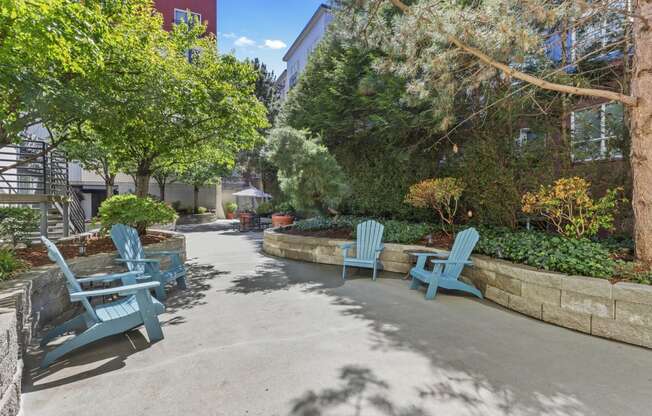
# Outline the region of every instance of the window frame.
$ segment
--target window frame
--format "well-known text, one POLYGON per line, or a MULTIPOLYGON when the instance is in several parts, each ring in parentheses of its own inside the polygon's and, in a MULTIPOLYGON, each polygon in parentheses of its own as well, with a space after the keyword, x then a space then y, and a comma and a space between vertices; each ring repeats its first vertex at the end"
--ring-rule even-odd
MULTIPOLYGON (((609 35, 608 28, 614 23, 609 20, 608 16, 604 15, 599 22, 599 34, 600 44, 602 48, 607 47, 609 35)), ((570 62, 576 62, 578 58, 577 56, 578 42, 578 31, 575 27, 570 34, 571 39, 570 58, 570 62)), ((626 18, 630 23, 633 22, 634 17, 631 15, 632 11, 632 0, 624 0, 623 2, 628 15, 626 18)))
MULTIPOLYGON (((622 152, 609 152, 608 142, 618 137, 616 134, 608 134, 607 123, 607 106, 614 104, 622 104, 615 101, 609 101, 603 103, 579 108, 571 112, 570 117, 571 158, 573 162, 586 162, 602 160, 618 160, 623 158, 622 152), (576 120, 576 113, 598 109, 599 113, 600 137, 594 137, 584 140, 575 140, 576 120), (583 158, 576 157, 574 148, 576 143, 588 143, 590 142, 599 142, 599 154, 583 158)), ((623 112, 623 127, 625 121, 623 112)))
POLYGON ((184 13, 187 17, 191 17, 193 22, 195 17, 198 17, 198 21, 202 23, 202 17, 201 13, 194 12, 190 9, 182 9, 174 8, 173 17, 173 22, 174 24, 178 24, 182 23, 191 24, 188 20, 182 21, 178 21, 177 18, 177 12, 184 13), (187 15, 190 14, 190 16, 187 15))

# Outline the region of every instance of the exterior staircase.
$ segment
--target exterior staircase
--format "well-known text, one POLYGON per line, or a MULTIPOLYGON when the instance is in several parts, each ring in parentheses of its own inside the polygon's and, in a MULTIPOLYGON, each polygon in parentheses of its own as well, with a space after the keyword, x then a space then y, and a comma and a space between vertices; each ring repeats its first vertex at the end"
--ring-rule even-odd
POLYGON ((26 138, 20 144, 10 145, 0 149, 0 166, 7 168, 0 174, 0 205, 19 206, 27 206, 39 210, 41 218, 39 232, 33 235, 35 241, 41 234, 55 240, 66 236, 85 232, 85 215, 78 197, 69 184, 67 161, 63 155, 55 150, 49 149, 46 141, 26 138), (21 160, 25 161, 17 165, 21 160))

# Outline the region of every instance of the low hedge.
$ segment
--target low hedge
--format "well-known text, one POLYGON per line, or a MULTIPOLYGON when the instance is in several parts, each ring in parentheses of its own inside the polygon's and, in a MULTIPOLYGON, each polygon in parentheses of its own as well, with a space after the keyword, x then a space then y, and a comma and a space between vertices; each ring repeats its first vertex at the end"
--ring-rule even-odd
MULTIPOLYGON (((621 271, 629 269, 622 266, 627 263, 612 259, 612 248, 615 252, 619 247, 612 247, 613 243, 604 244, 586 239, 574 239, 538 231, 515 231, 507 228, 477 227, 480 234, 480 240, 476 246, 475 253, 523 264, 542 269, 574 275, 581 275, 602 278, 621 276, 625 279, 646 282, 646 277, 641 278, 639 273, 634 279, 630 279, 631 273, 626 275, 621 271)), ((438 224, 416 223, 403 221, 382 219, 378 221, 385 225, 384 241, 388 243, 410 244, 419 242, 430 233, 439 229, 438 224)), ((357 224, 369 218, 341 216, 336 218, 317 217, 299 221, 292 228, 301 231, 320 231, 332 229, 346 229, 354 231, 357 224)))
MULTIPOLYGON (((422 223, 413 223, 404 221, 379 219, 385 228, 383 241, 389 243, 408 244, 417 243, 425 236, 431 232, 434 226, 430 224, 422 223)), ((334 218, 316 217, 299 221, 294 224, 293 228, 300 231, 317 231, 343 229, 351 230, 353 238, 355 235, 355 231, 358 224, 370 219, 350 216, 341 216, 334 218)))

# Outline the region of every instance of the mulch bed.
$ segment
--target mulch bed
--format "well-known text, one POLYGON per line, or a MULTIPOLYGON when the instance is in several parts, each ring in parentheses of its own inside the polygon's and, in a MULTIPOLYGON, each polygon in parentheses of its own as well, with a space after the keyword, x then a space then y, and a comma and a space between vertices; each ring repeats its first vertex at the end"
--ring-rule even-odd
MULTIPOLYGON (((16 251, 17 258, 26 262, 32 267, 37 267, 45 265, 52 264, 48 256, 46 248, 41 243, 30 247, 18 249, 16 251)), ((99 237, 95 236, 86 239, 86 255, 88 256, 96 254, 114 252, 115 248, 110 236, 99 237)), ((68 240, 64 242, 57 242, 56 245, 66 259, 72 259, 79 256, 79 240, 68 240)), ((161 242, 171 237, 167 234, 153 233, 149 233, 140 239, 144 246, 161 242)))
MULTIPOLYGON (((310 231, 302 231, 290 228, 281 231, 286 234, 310 237, 319 237, 337 239, 352 239, 353 230, 343 229, 333 229, 310 231)), ((430 247, 435 247, 444 249, 448 249, 452 248, 453 238, 451 235, 447 235, 443 233, 435 233, 430 239, 426 237, 414 244, 430 247)))

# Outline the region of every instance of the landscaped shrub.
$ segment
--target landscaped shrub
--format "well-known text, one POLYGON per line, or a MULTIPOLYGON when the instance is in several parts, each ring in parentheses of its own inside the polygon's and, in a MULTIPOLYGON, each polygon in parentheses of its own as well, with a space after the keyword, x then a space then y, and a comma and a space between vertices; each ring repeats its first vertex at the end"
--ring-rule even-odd
POLYGON ((345 229, 353 231, 353 230, 358 223, 363 221, 359 218, 345 216, 330 218, 318 216, 295 222, 292 227, 297 230, 302 231, 317 231, 328 230, 345 229))
POLYGON ((262 202, 256 209, 256 213, 261 216, 267 216, 271 214, 274 210, 274 209, 273 205, 269 202, 262 202))
POLYGON ((420 242, 426 235, 430 233, 433 228, 432 225, 424 223, 412 223, 404 221, 392 220, 384 220, 386 221, 381 221, 385 227, 384 234, 384 241, 389 243, 410 244, 420 242))
POLYGON ((280 203, 274 207, 273 211, 275 214, 282 215, 291 215, 295 213, 295 209, 293 205, 289 202, 285 201, 280 203))
POLYGON ((200 214, 204 214, 208 212, 208 209, 206 207, 200 206, 197 209, 197 213, 200 214))
POLYGON ((475 249, 476 253, 482 254, 532 266, 537 268, 569 274, 608 278, 613 277, 616 263, 610 256, 610 252, 601 244, 585 239, 570 238, 536 231, 513 231, 506 228, 487 228, 483 227, 479 229, 480 239, 475 249))
POLYGON ((288 197, 294 207, 300 211, 325 213, 338 207, 348 191, 347 181, 342 169, 325 145, 321 141, 321 137, 304 130, 299 130, 288 127, 279 127, 270 131, 268 138, 268 146, 267 157, 271 164, 278 168, 278 178, 282 192, 288 197))
POLYGON ((97 220, 101 225, 102 232, 106 232, 110 230, 111 226, 115 224, 124 224, 136 228, 141 235, 145 233, 147 228, 154 224, 164 224, 172 222, 176 220, 177 216, 176 212, 168 205, 148 197, 140 198, 134 195, 117 195, 104 201, 99 208, 97 220))
POLYGON ((29 236, 31 232, 37 232, 40 215, 35 209, 24 207, 4 207, 0 209, 0 240, 11 243, 14 247, 20 243, 30 244, 29 236))
POLYGON ((4 249, 0 249, 0 280, 5 280, 11 277, 13 273, 21 269, 25 265, 20 260, 16 258, 14 253, 12 250, 4 249))
POLYGON ((238 207, 238 205, 234 202, 229 202, 225 204, 225 208, 227 213, 234 213, 237 211, 238 207))
MULTIPOLYGON (((621 261, 614 260, 609 249, 600 242, 596 242, 585 239, 577 239, 535 231, 514 231, 505 227, 477 227, 481 237, 473 252, 532 266, 536 268, 570 274, 606 278, 621 276, 625 279, 642 283, 652 279, 652 274, 643 269, 621 261)), ((384 241, 388 243, 410 244, 420 242, 438 226, 433 224, 408 222, 395 220, 378 220, 385 226, 384 241)), ((354 238, 356 226, 369 218, 346 216, 339 216, 334 218, 316 217, 296 222, 292 227, 297 231, 350 230, 354 238)))
MULTIPOLYGON (((419 242, 433 229, 433 225, 422 223, 411 223, 406 221, 390 220, 379 220, 385 227, 383 241, 390 243, 408 244, 419 242)), ((318 217, 314 217, 309 219, 298 221, 293 225, 293 229, 301 231, 310 231, 339 230, 343 229, 350 230, 354 238, 355 236, 355 231, 358 224, 367 220, 369 218, 346 216, 339 216, 334 218, 318 217)))
POLYGON ((462 181, 456 178, 447 177, 443 178, 428 179, 412 185, 405 199, 405 202, 417 208, 429 208, 435 210, 441 218, 444 232, 449 233, 452 228, 460 198, 464 190, 464 185, 462 181))
POLYGON ((619 193, 623 190, 619 188, 607 191, 606 195, 597 201, 592 198, 589 192, 590 183, 584 179, 578 177, 558 179, 552 186, 542 187, 535 193, 526 193, 523 197, 523 213, 543 216, 548 223, 552 224, 557 232, 565 236, 577 238, 590 237, 596 235, 600 229, 612 230, 615 216, 620 200, 619 193))

